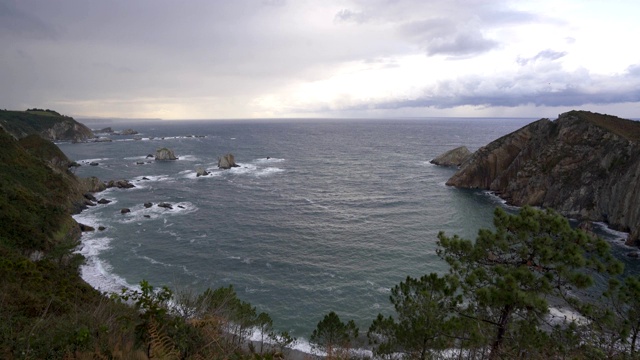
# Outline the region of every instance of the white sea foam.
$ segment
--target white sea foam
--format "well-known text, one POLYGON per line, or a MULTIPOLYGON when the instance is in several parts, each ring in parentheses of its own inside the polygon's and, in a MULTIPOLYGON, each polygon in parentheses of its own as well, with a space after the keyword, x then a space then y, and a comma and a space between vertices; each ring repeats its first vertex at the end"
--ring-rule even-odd
POLYGON ((139 205, 129 208, 131 212, 122 215, 122 217, 116 218, 116 221, 121 223, 142 222, 150 219, 163 218, 166 225, 167 220, 166 216, 183 215, 193 213, 199 209, 193 204, 189 202, 182 202, 172 203, 166 202, 171 205, 171 209, 158 206, 159 203, 154 203, 150 208, 145 208, 144 205, 139 205))
POLYGON ((75 161, 81 164, 89 164, 93 162, 102 162, 107 161, 112 159, 110 158, 92 158, 88 159, 83 159, 75 161))
POLYGON ((281 158, 268 158, 270 159, 264 158, 260 158, 255 160, 255 162, 262 164, 265 163, 280 163, 285 161, 285 159, 281 158))
POLYGON ((197 157, 193 155, 176 155, 180 161, 188 161, 192 162, 196 161, 200 161, 201 160, 197 157))
MULTIPOLYGON (((98 257, 101 253, 111 248, 110 244, 112 239, 104 236, 100 233, 84 233, 81 238, 81 244, 76 248, 75 252, 84 256, 86 261, 80 268, 82 278, 93 287, 104 292, 119 292, 122 287, 130 288, 131 286, 122 278, 112 273, 110 265, 98 257)), ((96 217, 89 213, 81 213, 73 216, 76 221, 95 227, 99 225, 96 217)))

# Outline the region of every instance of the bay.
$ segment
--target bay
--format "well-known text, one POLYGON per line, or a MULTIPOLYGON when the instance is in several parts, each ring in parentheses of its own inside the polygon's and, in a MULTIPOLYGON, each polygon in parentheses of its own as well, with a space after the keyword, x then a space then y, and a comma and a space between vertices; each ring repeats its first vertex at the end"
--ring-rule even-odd
MULTIPOLYGON (((131 136, 109 136, 115 141, 102 143, 58 144, 69 157, 83 165, 75 171, 78 176, 96 176, 103 180, 128 178, 137 188, 108 190, 96 195, 113 201, 109 204, 92 207, 75 217, 80 222, 106 227, 106 231, 83 235, 80 251, 87 259, 82 278, 103 291, 118 291, 122 287, 132 288, 144 278, 156 286, 167 285, 175 289, 191 289, 197 292, 233 284, 240 298, 272 316, 276 330, 287 330, 303 342, 326 313, 335 310, 343 320, 353 319, 364 331, 379 312, 390 313, 389 289, 409 276, 416 277, 432 272, 444 273, 448 268, 435 252, 438 231, 473 239, 480 228, 492 228, 492 210, 503 203, 487 192, 451 188, 443 185, 456 169, 433 166, 428 161, 451 148, 464 145, 472 151, 527 124, 535 119, 432 118, 424 119, 296 119, 201 121, 90 122, 92 128, 111 126, 115 129, 135 128, 141 141, 131 136), (163 146, 172 149, 180 159, 163 163, 146 157, 163 146), (217 157, 231 152, 240 166, 229 170, 217 170, 217 157), (196 168, 205 167, 211 175, 196 177, 196 168), (154 206, 161 202, 171 203, 171 210, 154 206), (121 208, 130 208, 132 213, 120 214, 121 208), (155 205, 145 209, 146 201, 155 205)), ((612 239, 623 235, 607 232, 612 239)))

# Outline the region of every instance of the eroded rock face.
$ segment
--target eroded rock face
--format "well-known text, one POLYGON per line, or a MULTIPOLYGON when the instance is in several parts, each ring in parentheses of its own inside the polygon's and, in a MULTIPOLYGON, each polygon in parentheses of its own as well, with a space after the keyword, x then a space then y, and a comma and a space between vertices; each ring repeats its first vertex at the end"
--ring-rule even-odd
POLYGON ((556 121, 541 119, 499 139, 476 151, 446 183, 451 186, 492 190, 510 203, 518 206, 529 205, 553 208, 565 216, 577 219, 606 222, 615 229, 631 232, 627 244, 637 243, 640 233, 640 123, 611 116, 581 111, 573 111, 560 115, 556 121))
POLYGON ((166 148, 162 148, 157 150, 155 156, 155 160, 162 160, 160 161, 169 160, 176 160, 177 158, 174 153, 173 150, 166 148))
POLYGON ((235 159, 234 156, 230 153, 218 158, 218 167, 222 169, 229 169, 233 167, 238 167, 240 166, 235 163, 235 159))
POLYGON ((448 151, 442 154, 430 161, 433 164, 442 166, 455 167, 459 166, 471 157, 472 153, 468 149, 466 146, 461 146, 454 149, 448 151))

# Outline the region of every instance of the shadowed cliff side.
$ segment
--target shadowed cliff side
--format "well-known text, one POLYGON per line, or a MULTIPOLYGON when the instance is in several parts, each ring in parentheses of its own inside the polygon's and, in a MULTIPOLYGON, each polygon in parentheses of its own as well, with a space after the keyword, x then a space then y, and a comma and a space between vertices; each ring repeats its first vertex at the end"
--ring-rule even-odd
POLYGON ((495 192, 509 203, 518 206, 529 205, 553 208, 571 218, 606 222, 613 228, 630 232, 628 244, 636 244, 640 235, 640 157, 640 122, 623 119, 613 116, 581 111, 572 111, 560 115, 555 121, 541 119, 499 139, 476 151, 446 183, 450 186, 485 189, 495 192))

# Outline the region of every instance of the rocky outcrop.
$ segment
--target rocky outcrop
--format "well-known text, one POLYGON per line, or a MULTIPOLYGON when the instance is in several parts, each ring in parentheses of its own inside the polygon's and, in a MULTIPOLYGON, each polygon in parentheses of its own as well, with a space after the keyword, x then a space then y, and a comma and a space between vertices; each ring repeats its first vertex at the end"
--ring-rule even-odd
POLYGON ((122 179, 120 180, 111 180, 106 183, 106 187, 109 188, 114 188, 112 187, 123 189, 127 189, 135 187, 136 186, 132 184, 127 180, 122 179))
POLYGON ((176 160, 177 158, 174 153, 173 150, 166 148, 161 148, 156 151, 155 158, 155 160, 165 161, 166 160, 176 160))
POLYGON ((229 169, 233 167, 238 167, 240 166, 236 164, 234 156, 230 153, 218 158, 218 167, 222 169, 229 169))
POLYGON ((104 191, 107 187, 107 185, 98 178, 94 176, 93 177, 85 178, 81 178, 80 181, 84 188, 86 192, 94 193, 104 191))
POLYGON ((472 153, 468 149, 466 146, 461 146, 454 149, 448 151, 442 154, 430 161, 433 164, 442 166, 455 167, 459 166, 471 157, 472 153))
POLYGON ((565 216, 582 220, 601 221, 608 223, 612 228, 630 232, 628 244, 635 244, 640 236, 640 138, 640 122, 622 119, 612 116, 580 111, 573 111, 560 115, 558 120, 540 119, 477 150, 448 181, 447 185, 465 188, 475 188, 493 191, 509 203, 520 206, 529 205, 553 208, 565 216))
POLYGON ((205 171, 207 170, 201 167, 198 167, 196 170, 196 177, 205 176, 209 175, 209 172, 205 171))
POLYGON ((0 110, 0 125, 8 132, 18 139, 35 134, 51 141, 63 141, 82 142, 94 137, 93 132, 87 127, 68 116, 64 116, 52 110, 32 109, 25 111, 14 111, 0 110))

